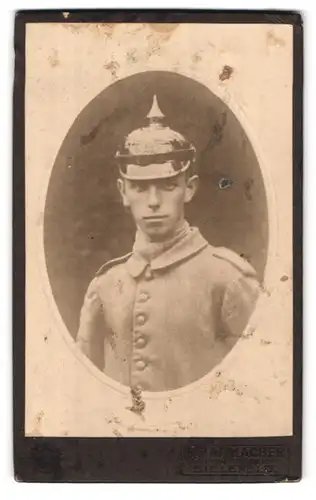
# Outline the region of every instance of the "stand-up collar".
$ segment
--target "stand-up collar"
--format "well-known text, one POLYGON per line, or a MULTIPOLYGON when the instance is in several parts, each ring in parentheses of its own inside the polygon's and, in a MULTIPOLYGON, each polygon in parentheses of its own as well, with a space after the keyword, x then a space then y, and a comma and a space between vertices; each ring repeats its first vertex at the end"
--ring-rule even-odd
POLYGON ((172 246, 152 260, 149 264, 147 260, 138 253, 134 251, 126 263, 128 270, 133 277, 137 278, 145 269, 149 265, 153 271, 166 268, 175 264, 197 253, 208 245, 208 243, 197 228, 190 228, 183 238, 178 241, 172 246))

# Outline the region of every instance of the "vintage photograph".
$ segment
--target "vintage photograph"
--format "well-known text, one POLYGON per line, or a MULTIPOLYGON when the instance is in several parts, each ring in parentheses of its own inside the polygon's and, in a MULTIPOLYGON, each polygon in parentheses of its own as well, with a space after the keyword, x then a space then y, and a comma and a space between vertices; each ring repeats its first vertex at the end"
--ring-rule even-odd
POLYGON ((26 373, 25 433, 29 436, 158 436, 257 436, 292 435, 292 358, 293 336, 292 313, 292 26, 261 24, 75 23, 27 23, 26 27, 25 148, 26 156, 26 373))
MULTIPOLYGON (((255 270, 241 258, 227 249, 212 247, 197 228, 191 226, 185 218, 185 205, 193 199, 199 186, 198 170, 195 164, 196 148, 185 136, 164 124, 168 119, 161 112, 155 95, 144 125, 128 134, 121 149, 117 151, 118 171, 117 187, 124 207, 130 211, 136 228, 136 235, 131 253, 108 262, 101 267, 88 289, 81 312, 79 329, 76 340, 83 352, 92 359, 96 339, 100 336, 104 354, 103 370, 109 376, 135 390, 163 391, 180 387, 194 381, 207 373, 227 352, 226 341, 237 338, 246 326, 258 289, 255 270)), ((230 188, 231 179, 221 179, 219 185, 220 189, 230 188)))
MULTIPOLYGON (((53 194, 54 178, 48 192, 46 230, 47 263, 51 268, 51 280, 56 289, 56 299, 79 324, 75 337, 78 347, 108 376, 134 390, 164 391, 184 386, 206 375, 228 352, 246 327, 260 289, 257 272, 244 256, 249 254, 260 271, 265 257, 267 216, 259 218, 257 210, 265 211, 264 189, 251 147, 242 129, 225 108, 217 110, 213 103, 217 99, 195 82, 169 72, 146 72, 127 79, 111 90, 120 100, 109 117, 100 120, 81 148, 86 150, 80 167, 71 151, 62 151, 58 160, 67 169, 54 174, 65 177, 79 202, 84 188, 86 196, 79 207, 73 199, 65 206, 70 197, 65 189, 53 194), (258 177, 254 202, 239 192, 232 198, 221 190, 233 189, 234 183, 248 177, 247 167, 254 170, 250 178, 258 177), (64 242, 71 230, 71 260, 59 275, 54 275, 54 252, 65 252, 64 242), (230 168, 223 169, 220 156, 230 147, 239 156, 244 172, 232 172, 230 168), (82 299, 78 292, 86 283, 84 279, 100 259, 108 256, 89 284, 79 316, 74 301, 82 299), (221 136, 226 128, 236 128, 235 144, 220 148, 221 136), (214 210, 207 210, 208 196, 215 197, 215 190, 219 190, 214 210), (236 231, 253 232, 247 245, 236 231), (223 150, 219 152, 217 180, 213 152, 217 147, 223 150), (215 229, 214 241, 238 248, 239 254, 225 246, 212 246, 215 229), (169 116, 162 114, 158 100, 159 94, 169 116), (124 86, 134 102, 124 102, 124 86), (82 273, 82 286, 78 274, 78 259, 82 273), (60 283, 66 296, 61 296, 57 288, 60 283), (146 116, 140 115, 149 103, 150 107, 146 116), (202 112, 205 116, 203 124, 197 122, 202 112), (134 122, 138 127, 124 134, 134 122), (202 225, 208 239, 203 236, 198 225, 202 225), (205 188, 198 193, 200 181, 205 188), (55 209, 57 196, 60 208, 55 209), (252 155, 247 164, 246 154, 252 155), (186 219, 186 205, 190 219, 186 219), (53 224, 59 231, 55 235, 53 224), (224 223, 228 227, 223 235, 224 223), (158 92, 151 96, 151 89, 158 92)), ((103 102, 98 101, 98 109, 106 113, 106 90, 103 102)))

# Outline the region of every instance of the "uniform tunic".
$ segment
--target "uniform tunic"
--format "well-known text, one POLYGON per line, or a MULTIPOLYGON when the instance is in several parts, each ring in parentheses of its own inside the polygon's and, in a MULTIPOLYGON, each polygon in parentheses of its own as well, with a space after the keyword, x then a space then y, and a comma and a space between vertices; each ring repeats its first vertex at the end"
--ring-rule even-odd
POLYGON ((240 336, 248 321, 258 295, 259 287, 255 272, 250 264, 228 249, 212 247, 202 236, 197 228, 191 228, 186 236, 149 263, 135 252, 105 264, 91 282, 86 294, 81 312, 77 342, 83 352, 90 358, 96 336, 102 334, 104 341, 104 373, 122 384, 148 391, 161 391, 179 388, 192 382, 207 374, 223 357, 240 336))

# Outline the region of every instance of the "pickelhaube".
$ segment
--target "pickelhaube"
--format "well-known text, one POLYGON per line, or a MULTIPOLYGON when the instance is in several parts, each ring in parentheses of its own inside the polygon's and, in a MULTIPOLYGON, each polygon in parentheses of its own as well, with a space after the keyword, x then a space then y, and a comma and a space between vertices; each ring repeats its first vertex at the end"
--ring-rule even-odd
POLYGON ((166 123, 166 118, 159 108, 156 95, 154 96, 151 109, 146 118, 146 122, 144 126, 133 131, 128 134, 121 148, 117 151, 116 156, 121 176, 131 180, 146 180, 173 177, 186 170, 192 165, 195 160, 196 152, 194 145, 190 142, 180 133, 170 128, 166 123))

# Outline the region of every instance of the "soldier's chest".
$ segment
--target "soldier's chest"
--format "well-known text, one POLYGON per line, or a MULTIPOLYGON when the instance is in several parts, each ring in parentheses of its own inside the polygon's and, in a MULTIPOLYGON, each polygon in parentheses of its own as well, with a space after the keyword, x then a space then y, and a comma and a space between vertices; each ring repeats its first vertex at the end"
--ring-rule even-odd
POLYGON ((122 270, 108 285, 101 288, 100 292, 106 324, 112 331, 120 334, 145 325, 150 328, 162 330, 175 329, 179 330, 196 328, 199 323, 209 323, 213 305, 212 302, 211 285, 202 273, 194 272, 188 267, 178 267, 174 269, 168 269, 152 272, 148 269, 137 279, 132 278, 127 271, 122 270))

